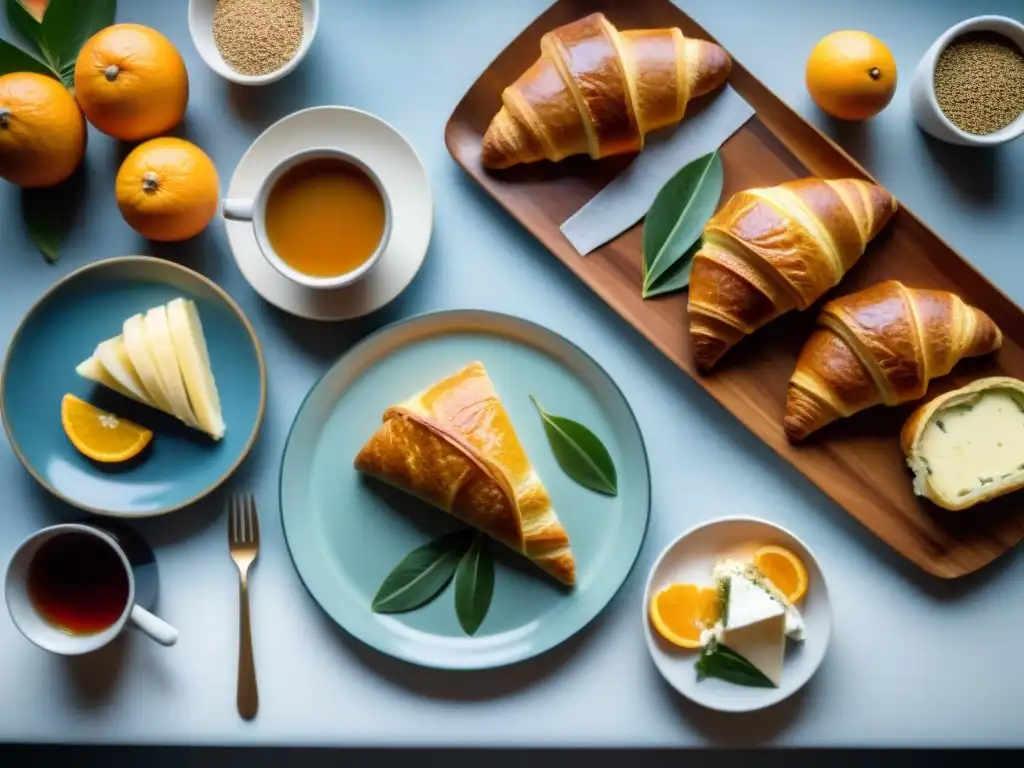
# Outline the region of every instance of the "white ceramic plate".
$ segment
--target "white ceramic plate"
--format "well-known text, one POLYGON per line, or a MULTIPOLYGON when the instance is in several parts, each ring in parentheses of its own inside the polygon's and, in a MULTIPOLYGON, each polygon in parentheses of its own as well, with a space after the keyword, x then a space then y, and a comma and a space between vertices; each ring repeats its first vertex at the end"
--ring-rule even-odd
POLYGON ((411 144, 394 128, 376 116, 353 108, 331 106, 306 109, 281 119, 260 135, 241 159, 230 183, 228 198, 252 197, 269 171, 287 156, 310 147, 329 147, 349 152, 373 167, 391 200, 393 221, 388 247, 374 268, 356 284, 332 290, 314 290, 297 285, 280 274, 261 254, 251 222, 225 221, 231 250, 245 279, 266 301, 291 314, 315 320, 343 320, 365 315, 387 305, 409 285, 421 267, 429 245, 433 221, 432 194, 425 169, 411 144))
POLYGON ((753 711, 773 705, 792 695, 810 679, 823 661, 831 635, 832 613, 825 579, 814 556, 802 541, 785 529, 755 518, 726 518, 699 525, 682 534, 660 554, 649 575, 644 594, 642 620, 649 650, 656 666, 669 684, 689 699, 711 709, 730 712, 753 711), (674 581, 711 585, 711 570, 717 560, 727 556, 749 557, 759 546, 776 545, 789 549, 803 561, 808 572, 808 592, 798 605, 806 624, 806 639, 800 642, 788 639, 782 684, 779 688, 757 688, 738 685, 715 679, 698 680, 694 664, 699 652, 677 647, 663 640, 653 628, 648 618, 650 597, 674 581))

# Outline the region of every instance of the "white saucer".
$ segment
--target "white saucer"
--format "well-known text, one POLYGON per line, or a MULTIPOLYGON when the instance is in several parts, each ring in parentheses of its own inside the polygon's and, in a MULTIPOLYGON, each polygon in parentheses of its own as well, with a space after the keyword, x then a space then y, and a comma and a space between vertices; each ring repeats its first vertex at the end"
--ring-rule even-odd
POLYGON ((803 542, 787 530, 766 521, 754 518, 737 517, 721 519, 699 525, 682 534, 660 554, 649 575, 644 595, 642 618, 647 645, 656 666, 667 682, 684 696, 705 707, 725 712, 748 712, 774 705, 795 693, 812 677, 824 659, 832 629, 832 612, 825 579, 814 556, 803 542), (727 556, 749 557, 759 546, 775 545, 787 548, 800 558, 808 572, 808 591, 798 604, 806 626, 806 637, 803 641, 788 640, 781 686, 774 688, 749 687, 711 678, 698 680, 694 665, 700 651, 679 648, 662 639, 651 625, 648 615, 650 596, 674 582, 711 584, 711 571, 716 561, 727 556))
POLYGON ((427 174, 413 147, 395 128, 374 115, 349 107, 325 106, 301 110, 278 121, 261 134, 241 158, 226 193, 229 198, 252 197, 269 171, 289 154, 313 147, 332 147, 352 153, 374 169, 391 200, 393 222, 389 245, 378 263, 365 277, 351 286, 330 290, 313 290, 295 284, 279 273, 262 255, 250 222, 225 221, 230 247, 243 276, 264 299, 287 313, 315 320, 342 320, 363 316, 388 304, 409 285, 425 260, 433 225, 433 201, 427 174))

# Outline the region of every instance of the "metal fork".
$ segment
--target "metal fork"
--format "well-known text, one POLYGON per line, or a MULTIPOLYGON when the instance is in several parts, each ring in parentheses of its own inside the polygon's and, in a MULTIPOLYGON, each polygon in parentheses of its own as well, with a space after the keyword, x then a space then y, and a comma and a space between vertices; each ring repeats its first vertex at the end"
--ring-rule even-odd
POLYGON ((229 547, 231 557, 239 569, 240 583, 240 618, 239 659, 237 689, 237 708, 240 715, 247 719, 253 718, 258 710, 258 694, 251 635, 247 576, 249 568, 257 557, 259 545, 259 525, 256 505, 252 495, 236 494, 229 500, 228 521, 229 547))

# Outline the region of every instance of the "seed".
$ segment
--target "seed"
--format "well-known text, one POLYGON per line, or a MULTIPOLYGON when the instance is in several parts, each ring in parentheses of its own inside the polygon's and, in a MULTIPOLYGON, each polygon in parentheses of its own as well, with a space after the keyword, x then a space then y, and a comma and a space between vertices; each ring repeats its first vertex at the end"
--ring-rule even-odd
POLYGON ((979 135, 995 132, 1015 121, 1024 111, 1024 56, 1018 46, 1002 35, 990 32, 978 32, 964 35, 954 40, 939 56, 936 66, 934 80, 935 96, 942 111, 951 122, 964 131, 979 135))
POLYGON ((262 75, 281 69, 295 54, 303 37, 303 12, 299 0, 217 0, 213 18, 213 33, 215 42, 226 63, 242 75, 262 75))

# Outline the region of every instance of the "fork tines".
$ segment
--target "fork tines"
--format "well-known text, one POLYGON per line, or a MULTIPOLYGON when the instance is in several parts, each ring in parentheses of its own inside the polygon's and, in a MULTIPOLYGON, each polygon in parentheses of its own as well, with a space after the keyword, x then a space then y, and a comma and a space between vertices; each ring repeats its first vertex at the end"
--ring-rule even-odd
POLYGON ((251 494, 236 494, 231 497, 229 504, 229 537, 232 542, 254 544, 259 542, 259 522, 254 499, 251 494))

